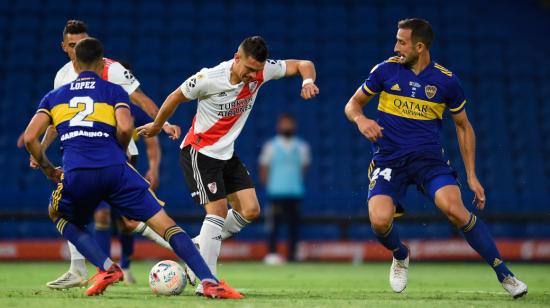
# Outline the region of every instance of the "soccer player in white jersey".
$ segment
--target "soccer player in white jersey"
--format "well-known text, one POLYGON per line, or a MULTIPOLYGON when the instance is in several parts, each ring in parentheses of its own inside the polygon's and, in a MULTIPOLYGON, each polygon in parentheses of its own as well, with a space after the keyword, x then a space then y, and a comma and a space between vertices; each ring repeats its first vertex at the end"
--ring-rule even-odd
POLYGON ((314 65, 311 61, 301 60, 267 60, 268 50, 265 40, 259 36, 247 37, 240 45, 232 60, 223 62, 212 68, 205 68, 189 78, 166 98, 154 122, 138 128, 138 134, 148 137, 157 135, 165 122, 174 112, 180 103, 194 100, 198 101, 197 112, 190 129, 181 145, 180 160, 188 187, 194 200, 205 207, 206 216, 199 235, 194 239, 211 270, 215 273, 222 240, 231 237, 260 215, 260 208, 252 180, 246 168, 234 152, 234 143, 241 131, 254 104, 259 88, 267 81, 284 77, 299 75, 303 78, 301 96, 305 99, 311 99, 320 92, 315 83, 316 74, 314 65), (232 209, 228 210, 228 202, 232 209))
MULTIPOLYGON (((158 108, 154 102, 144 93, 139 88, 140 82, 132 75, 133 74, 119 63, 110 59, 105 58, 104 69, 102 78, 119 85, 128 93, 132 102, 142 108, 149 116, 154 117, 158 112, 158 108)), ((75 47, 78 42, 83 39, 89 37, 86 24, 78 20, 68 20, 63 32, 63 40, 60 47, 66 52, 70 60, 56 74, 53 88, 57 88, 76 79, 78 75, 75 70, 74 64, 76 60, 75 47)), ((63 289, 81 286, 87 283, 88 272, 85 263, 85 257, 78 251, 74 245, 68 242, 71 258, 71 264, 68 271, 55 280, 47 283, 48 288, 63 289)), ((168 243, 144 224, 136 221, 124 220, 128 225, 127 227, 135 230, 164 247, 169 247, 168 243)), ((107 207, 103 207, 95 213, 96 224, 99 220, 102 224, 110 223, 110 209, 107 207)), ((45 135, 42 142, 44 150, 54 141, 58 134, 51 125, 45 135)), ((163 126, 163 130, 174 140, 178 139, 181 133, 180 128, 175 125, 167 124, 163 126)), ((128 147, 129 155, 137 155, 137 148, 132 140, 133 146, 128 147)), ((31 160, 31 167, 37 168, 38 166, 31 160)))

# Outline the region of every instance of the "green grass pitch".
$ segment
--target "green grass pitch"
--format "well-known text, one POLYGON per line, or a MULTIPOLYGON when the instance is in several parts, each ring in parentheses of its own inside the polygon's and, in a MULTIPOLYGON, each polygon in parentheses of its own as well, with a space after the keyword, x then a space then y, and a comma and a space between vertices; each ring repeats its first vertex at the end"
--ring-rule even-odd
MULTIPOLYGON (((389 263, 367 263, 360 265, 345 263, 308 263, 271 267, 258 263, 222 263, 219 267, 220 276, 246 295, 246 299, 239 301, 210 300, 193 295, 193 289, 187 285, 183 295, 170 297, 157 297, 150 292, 147 281, 147 275, 154 262, 135 262, 132 269, 139 284, 129 287, 121 283, 110 287, 103 296, 88 298, 83 295, 84 288, 61 291, 49 290, 44 284, 67 270, 68 263, 24 263, 6 262, 0 264, 0 307, 79 307, 179 307, 186 306, 217 307, 221 305, 231 307, 410 307, 546 307, 550 307, 550 264, 511 264, 511 269, 529 285, 529 295, 516 301, 505 293, 489 267, 480 263, 429 263, 411 262, 408 287, 403 294, 394 294, 390 289, 388 281, 389 263)), ((96 271, 89 266, 90 273, 96 271)))

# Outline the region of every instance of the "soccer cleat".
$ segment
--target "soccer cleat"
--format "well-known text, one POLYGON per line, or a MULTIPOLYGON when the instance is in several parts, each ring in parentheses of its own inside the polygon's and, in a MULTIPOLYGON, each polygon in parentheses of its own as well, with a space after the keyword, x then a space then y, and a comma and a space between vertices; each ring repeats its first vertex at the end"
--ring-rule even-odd
MULTIPOLYGON (((197 277, 193 271, 190 269, 186 263, 184 269, 186 276, 187 279, 190 285, 195 286, 197 285, 197 277)), ((192 241, 198 250, 200 251, 199 245, 197 241, 197 237, 196 237, 192 239, 192 241)), ((200 283, 199 286, 201 286, 200 283)))
POLYGON ((507 276, 501 283, 504 289, 515 299, 516 299, 525 295, 528 293, 528 288, 526 284, 518 279, 514 276, 507 276))
POLYGON ((113 264, 107 271, 102 271, 94 275, 94 281, 92 286, 86 290, 85 295, 89 296, 98 295, 102 294, 108 286, 113 284, 123 279, 124 275, 122 270, 117 264, 113 264))
POLYGON ((51 281, 46 284, 50 289, 67 289, 77 287, 82 287, 86 286, 88 282, 87 278, 76 273, 70 272, 72 271, 68 271, 62 275, 54 281, 51 281))
POLYGON ((223 281, 220 281, 218 284, 206 281, 203 281, 202 283, 204 294, 204 296, 211 298, 230 299, 242 299, 245 297, 237 291, 232 288, 223 281))
POLYGON ((122 269, 124 278, 123 277, 123 282, 127 285, 134 285, 136 284, 136 280, 131 271, 129 270, 131 269, 122 269))
POLYGON ((198 284, 195 290, 195 295, 200 296, 204 296, 204 292, 203 285, 201 282, 200 284, 198 284))
POLYGON ((390 274, 389 278, 391 287, 393 291, 397 293, 401 293, 405 289, 407 285, 408 276, 409 256, 403 260, 398 260, 394 258, 390 270, 390 274))

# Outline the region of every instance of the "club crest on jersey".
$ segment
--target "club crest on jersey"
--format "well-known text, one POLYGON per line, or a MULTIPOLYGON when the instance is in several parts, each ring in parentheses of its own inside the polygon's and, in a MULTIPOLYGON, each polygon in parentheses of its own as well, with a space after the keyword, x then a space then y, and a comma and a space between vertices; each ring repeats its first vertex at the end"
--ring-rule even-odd
POLYGON ((258 85, 258 81, 253 81, 249 83, 248 82, 248 86, 251 93, 253 93, 256 89, 258 85))
POLYGON ((437 90, 436 86, 428 85, 426 85, 425 88, 425 93, 428 98, 431 99, 436 95, 437 90))
POLYGON ((212 194, 215 194, 217 191, 217 186, 216 182, 212 182, 212 183, 207 184, 207 186, 209 190, 212 194))
POLYGON ((370 183, 369 188, 369 190, 371 190, 375 187, 376 183, 376 180, 372 180, 370 183))

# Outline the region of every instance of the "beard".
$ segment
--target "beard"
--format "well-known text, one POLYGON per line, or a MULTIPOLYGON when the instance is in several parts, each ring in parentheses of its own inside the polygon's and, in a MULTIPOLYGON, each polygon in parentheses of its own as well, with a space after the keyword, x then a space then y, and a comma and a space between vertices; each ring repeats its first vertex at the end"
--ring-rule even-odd
POLYGON ((411 53, 409 56, 405 57, 401 56, 401 64, 402 64, 407 67, 410 68, 415 65, 418 61, 419 57, 417 53, 411 53))

